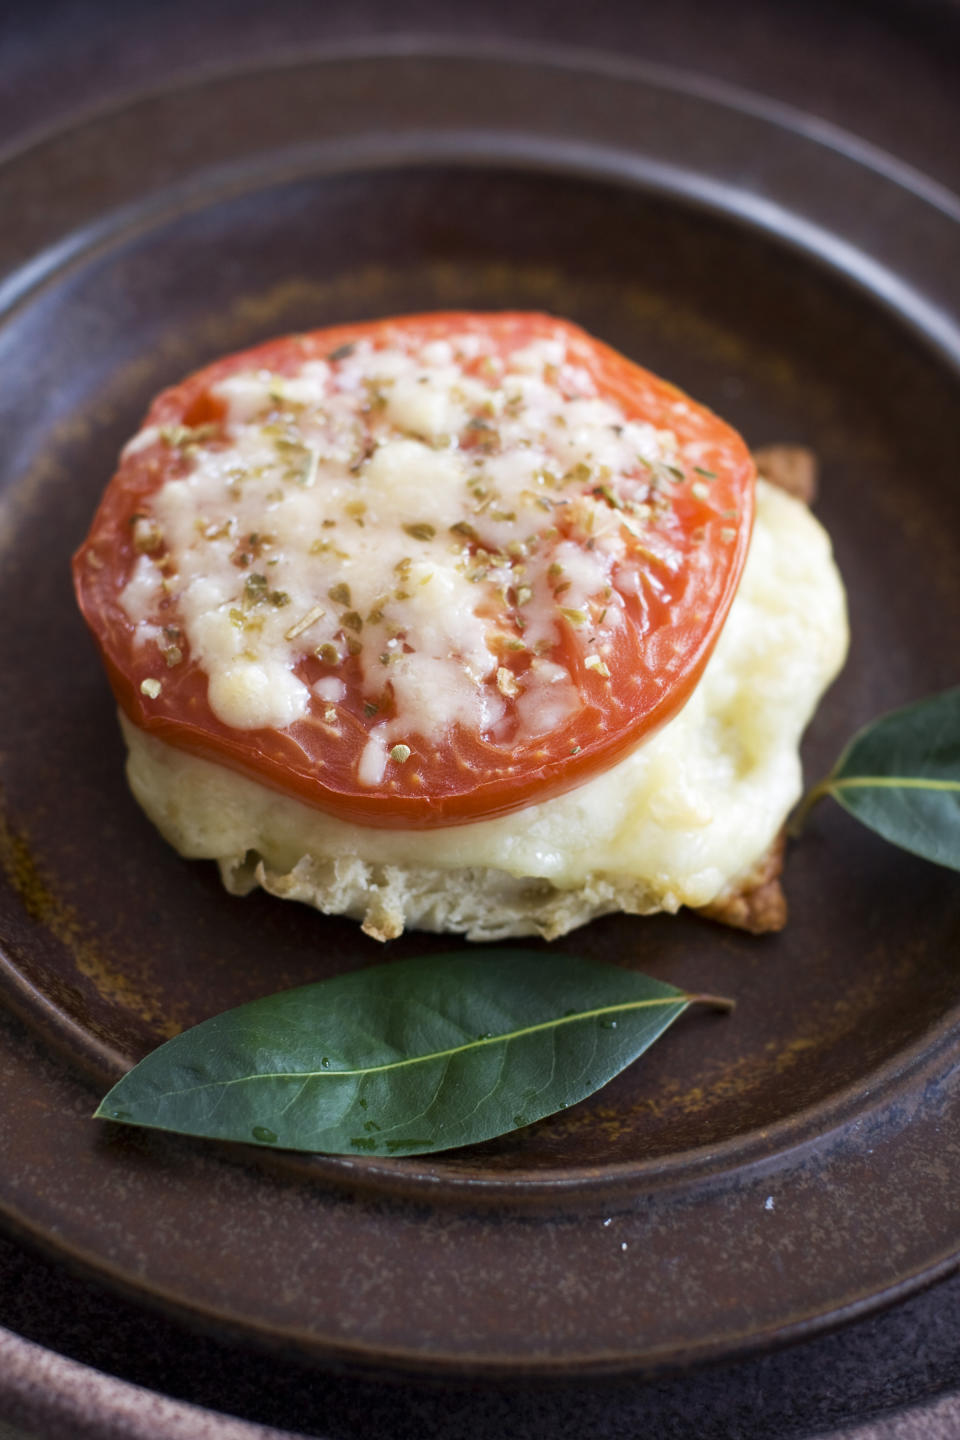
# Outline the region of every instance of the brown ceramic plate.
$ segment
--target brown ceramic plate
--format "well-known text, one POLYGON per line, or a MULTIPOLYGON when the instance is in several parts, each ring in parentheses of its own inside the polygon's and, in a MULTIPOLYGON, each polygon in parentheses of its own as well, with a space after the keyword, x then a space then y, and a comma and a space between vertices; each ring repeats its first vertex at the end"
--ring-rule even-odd
MULTIPOLYGON (((563 943, 572 951, 634 965, 678 984, 737 996, 736 1017, 692 1016, 595 1099, 501 1141, 424 1161, 292 1157, 107 1127, 88 1118, 99 1092, 133 1061, 178 1029, 254 996, 385 958, 356 928, 265 897, 227 898, 211 865, 183 863, 159 840, 127 795, 111 699, 72 601, 67 567, 120 447, 155 390, 216 355, 279 332, 428 307, 541 307, 569 316, 718 408, 754 442, 809 443, 823 459, 822 513, 850 588, 854 652, 809 737, 808 773, 823 771, 853 729, 879 711, 953 682, 960 606, 960 488, 956 483, 958 207, 932 185, 825 130, 661 73, 554 56, 400 53, 375 58, 354 53, 218 75, 84 118, 0 163, 0 260, 8 274, 0 320, 2 862, 0 981, 8 1008, 0 1053, 1 1207, 9 1222, 101 1278, 196 1321, 332 1362, 398 1371, 499 1375, 623 1371, 731 1354, 837 1322, 945 1272, 960 1251, 958 878, 896 852, 826 807, 788 859, 789 929, 761 941, 688 917, 598 922, 563 943)), ((389 949, 396 958, 450 943, 411 935, 389 949)))

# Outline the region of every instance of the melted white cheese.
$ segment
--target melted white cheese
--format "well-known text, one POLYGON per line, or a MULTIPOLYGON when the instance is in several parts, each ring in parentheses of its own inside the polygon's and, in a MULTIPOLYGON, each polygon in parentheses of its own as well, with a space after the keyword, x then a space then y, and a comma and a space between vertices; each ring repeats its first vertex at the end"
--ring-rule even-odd
MULTIPOLYGON (((543 655, 558 642, 562 615, 575 626, 589 666, 606 679, 603 656, 620 625, 633 570, 617 567, 628 543, 624 522, 643 527, 657 494, 671 489, 678 446, 673 432, 626 419, 617 406, 596 396, 590 375, 571 364, 562 332, 515 351, 506 362, 488 352, 485 378, 464 371, 488 343, 472 333, 412 348, 376 348, 364 340, 334 364, 309 360, 290 378, 263 371, 234 373, 213 389, 228 408, 225 447, 180 431, 165 440, 188 449, 188 473, 165 483, 148 503, 150 539, 120 600, 144 643, 165 644, 152 619, 164 593, 172 595, 191 658, 208 673, 210 709, 223 723, 238 729, 289 726, 315 703, 297 671, 312 654, 335 666, 349 653, 361 662, 365 700, 375 700, 389 682, 393 709, 358 761, 357 780, 372 787, 384 777, 383 752, 416 736, 435 741, 457 724, 494 736, 508 697, 518 701, 522 741, 544 735, 570 712, 576 697, 548 666, 511 664, 511 650, 543 655), (554 520, 562 510, 565 526, 592 545, 558 540, 554 520), (585 475, 605 492, 583 493, 585 475)), ((129 452, 162 439, 153 428, 133 438, 129 452)))
MULTIPOLYGON (((760 481, 752 543, 740 586, 712 658, 686 706, 667 726, 610 769, 569 792, 505 817, 433 831, 393 831, 348 824, 209 762, 182 753, 123 723, 130 749, 129 776, 135 795, 162 832, 184 856, 216 858, 233 889, 258 882, 326 909, 357 915, 379 936, 397 933, 405 921, 426 928, 462 928, 475 939, 537 932, 552 936, 616 907, 638 911, 707 905, 766 851, 800 792, 799 738, 821 694, 843 662, 848 638, 844 594, 825 532, 802 504, 760 481), (252 877, 246 860, 251 852, 263 859, 252 877), (387 921, 369 918, 381 914, 384 892, 390 895, 387 921)), ((565 704, 565 677, 547 663, 540 670, 541 705, 565 704)), ((363 761, 374 778, 385 760, 387 737, 376 728, 363 761)))

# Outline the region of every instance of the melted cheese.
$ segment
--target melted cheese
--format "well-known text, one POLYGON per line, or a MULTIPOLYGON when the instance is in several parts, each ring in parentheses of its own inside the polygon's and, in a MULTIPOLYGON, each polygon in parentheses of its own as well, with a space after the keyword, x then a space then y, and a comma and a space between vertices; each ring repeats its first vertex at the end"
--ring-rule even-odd
MULTIPOLYGON (((227 884, 240 891, 255 883, 333 911, 355 915, 381 938, 398 933, 404 924, 463 930, 474 939, 540 932, 550 938, 613 908, 645 913, 708 904, 749 869, 771 843, 802 789, 798 742, 820 696, 842 663, 848 643, 844 593, 824 531, 803 505, 760 480, 755 528, 743 577, 714 654, 690 699, 678 716, 619 763, 570 792, 501 818, 434 831, 392 831, 347 824, 209 762, 181 753, 123 722, 130 750, 129 777, 138 800, 167 838, 186 856, 217 858, 227 884)), ((564 674, 544 663, 527 704, 541 707, 532 724, 551 726, 550 706, 568 704, 564 674)), ((375 784, 390 737, 377 727, 362 760, 375 784)))
POLYGON ((358 759, 357 780, 369 788, 382 782, 393 746, 421 737, 430 744, 459 724, 496 740, 508 697, 518 702, 519 743, 544 735, 572 712, 576 696, 552 665, 511 663, 511 650, 542 657, 557 644, 563 621, 575 627, 586 665, 606 680, 612 638, 621 626, 634 570, 618 563, 654 508, 670 506, 679 445, 672 431, 627 419, 616 405, 598 397, 590 375, 570 359, 562 330, 501 358, 474 333, 404 349, 359 342, 335 363, 308 360, 294 376, 242 371, 221 380, 212 392, 227 406, 226 446, 191 432, 144 431, 130 443, 134 452, 162 438, 190 454, 189 472, 166 482, 149 501, 149 540, 120 599, 142 645, 167 643, 151 617, 171 587, 191 658, 208 674, 210 710, 232 728, 289 727, 315 704, 301 675, 308 656, 335 668, 348 654, 360 660, 364 700, 374 704, 388 681, 392 708, 358 759), (560 512, 569 540, 559 540, 555 521, 560 512))

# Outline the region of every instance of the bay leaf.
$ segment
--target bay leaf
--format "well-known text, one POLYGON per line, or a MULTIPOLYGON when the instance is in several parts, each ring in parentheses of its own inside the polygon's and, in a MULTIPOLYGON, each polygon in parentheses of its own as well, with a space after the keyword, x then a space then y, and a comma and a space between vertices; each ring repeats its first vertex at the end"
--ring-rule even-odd
POLYGON ((645 975, 556 953, 501 949, 474 950, 379 965, 244 1004, 191 1028, 151 1053, 114 1086, 95 1113, 100 1118, 201 1136, 313 1152, 399 1156, 427 1153, 488 1140, 570 1106, 598 1089, 645 1051, 687 1007, 695 997, 645 975))
POLYGON ((960 870, 960 686, 880 717, 853 737, 831 773, 812 790, 797 813, 801 822, 814 803, 828 794, 838 801, 848 812, 889 841, 906 850, 947 867, 960 870))

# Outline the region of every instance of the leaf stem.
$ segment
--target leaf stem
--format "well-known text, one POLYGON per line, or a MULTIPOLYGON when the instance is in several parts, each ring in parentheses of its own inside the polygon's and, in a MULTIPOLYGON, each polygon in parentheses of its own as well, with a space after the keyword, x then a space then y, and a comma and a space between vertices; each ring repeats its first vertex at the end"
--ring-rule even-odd
POLYGON ((832 795, 836 800, 838 792, 853 789, 921 790, 940 792, 960 792, 960 781, 944 780, 919 776, 885 776, 865 775, 844 777, 832 772, 811 789, 797 807, 787 827, 787 831, 791 838, 797 838, 801 832, 811 809, 826 795, 832 795))
POLYGON ((818 802, 832 791, 834 783, 834 777, 832 773, 819 782, 802 798, 787 825, 787 834, 794 839, 798 838, 802 831, 810 812, 818 802))
POLYGON ((736 1009, 737 1001, 732 998, 705 993, 686 993, 684 999, 691 1004, 703 1004, 720 1011, 729 1013, 736 1009))

